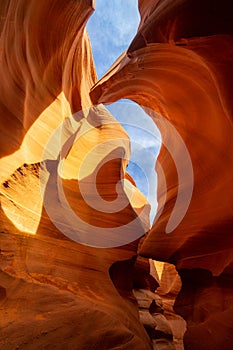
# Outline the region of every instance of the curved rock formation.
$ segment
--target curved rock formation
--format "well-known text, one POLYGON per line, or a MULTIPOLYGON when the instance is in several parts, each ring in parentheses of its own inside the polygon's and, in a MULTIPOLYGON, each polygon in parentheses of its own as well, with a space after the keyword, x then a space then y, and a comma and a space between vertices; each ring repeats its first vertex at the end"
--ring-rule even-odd
POLYGON ((42 349, 55 347, 59 349, 111 349, 115 348, 148 349, 152 347, 149 337, 140 322, 137 305, 132 293, 134 259, 136 255, 138 239, 148 230, 149 214, 149 205, 143 195, 136 189, 135 184, 126 171, 130 152, 129 137, 120 125, 102 106, 92 107, 89 92, 96 79, 90 44, 85 29, 85 24, 93 9, 92 1, 32 1, 28 4, 22 1, 3 1, 0 6, 1 14, 1 72, 2 78, 0 100, 1 136, 1 178, 0 197, 1 201, 0 270, 0 306, 1 310, 0 347, 6 349, 42 349), (110 267, 120 260, 124 269, 117 269, 112 280, 109 274, 110 267), (117 281, 122 278, 126 281, 119 294, 117 281))
POLYGON ((94 0, 71 1, 3 0, 0 5, 1 21, 0 54, 1 60, 0 109, 1 141, 0 154, 1 205, 0 264, 0 347, 6 349, 44 349, 54 347, 61 349, 152 349, 182 349, 182 339, 184 331, 184 348, 191 350, 232 350, 232 197, 232 112, 231 85, 233 80, 232 63, 232 21, 229 1, 153 0, 139 0, 141 20, 137 34, 126 53, 121 56, 101 80, 97 82, 90 45, 85 29, 85 24, 94 7, 94 0), (164 142, 157 163, 159 208, 154 223, 145 238, 140 239, 148 230, 149 205, 126 171, 130 150, 128 135, 101 104, 112 102, 124 97, 131 99, 142 105, 159 127, 164 142), (147 258, 161 260, 149 265, 147 258), (187 330, 183 320, 178 314, 186 320, 187 330))
POLYGON ((1 72, 2 80, 0 89, 1 93, 1 149, 1 178, 7 178, 16 169, 15 165, 20 166, 24 163, 35 163, 41 161, 41 155, 50 135, 62 121, 72 113, 91 106, 89 95, 90 88, 96 80, 96 75, 89 42, 85 29, 86 22, 93 9, 90 1, 81 0, 76 5, 71 1, 66 2, 58 1, 54 4, 47 1, 31 1, 29 5, 26 1, 11 1, 3 0, 1 4, 1 72))
POLYGON ((229 1, 218 2, 202 1, 165 1, 139 1, 139 6, 142 16, 138 33, 127 51, 94 87, 91 94, 94 103, 110 103, 122 98, 132 99, 145 108, 160 128, 164 145, 158 159, 158 192, 159 210, 153 226, 138 252, 144 256, 175 264, 182 278, 182 290, 176 302, 176 309, 188 321, 188 329, 185 338, 185 349, 231 349, 232 309, 229 293, 232 293, 232 262, 233 258, 232 239, 233 224, 232 215, 233 193, 231 184, 233 167, 232 154, 232 100, 231 96, 233 76, 232 66, 233 28, 229 1), (176 136, 169 128, 170 123, 178 131, 191 158, 194 183, 191 201, 183 220, 169 231, 167 228, 171 215, 179 217, 184 201, 188 201, 187 194, 192 186, 190 172, 185 163, 185 153, 176 136), (181 177, 178 172, 184 161, 181 177), (215 329, 217 323, 219 332, 215 329), (166 147, 169 143, 170 149, 166 147))

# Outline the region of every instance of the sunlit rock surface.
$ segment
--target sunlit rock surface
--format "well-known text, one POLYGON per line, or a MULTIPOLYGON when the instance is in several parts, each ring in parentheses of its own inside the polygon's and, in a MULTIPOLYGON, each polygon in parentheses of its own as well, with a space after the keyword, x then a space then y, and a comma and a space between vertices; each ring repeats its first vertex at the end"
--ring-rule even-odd
POLYGON ((231 350, 233 325, 232 314, 232 209, 233 205, 232 174, 232 106, 233 56, 232 21, 230 1, 211 1, 138 0, 141 17, 138 33, 130 45, 104 77, 97 82, 90 44, 85 29, 86 22, 94 9, 94 1, 49 1, 3 0, 0 4, 1 23, 0 56, 1 83, 0 88, 0 201, 0 348, 8 350, 15 349, 148 349, 231 350), (149 205, 125 170, 131 153, 128 135, 101 104, 115 101, 121 98, 129 98, 142 105, 161 130, 163 144, 157 164, 159 209, 153 225, 146 237, 140 239, 149 229, 149 205))
POLYGON ((136 189, 134 180, 125 172, 130 155, 129 137, 119 123, 101 106, 93 107, 89 95, 90 89, 97 80, 89 41, 85 29, 86 22, 93 9, 92 1, 17 1, 1 1, 1 78, 0 111, 1 125, 0 196, 1 202, 0 223, 1 227, 0 242, 0 349, 114 349, 152 349, 152 344, 140 320, 137 304, 132 292, 133 280, 133 266, 137 249, 137 240, 148 230, 150 208, 144 196, 136 189), (112 265, 120 261, 122 268, 114 265, 114 274, 110 276, 109 271, 112 265), (64 199, 59 191, 59 184, 62 184, 64 199), (77 215, 81 220, 77 223, 74 219, 77 215), (119 280, 124 281, 119 288, 119 280), (70 210, 68 213, 66 199, 70 210))
POLYGON ((148 110, 161 132, 164 145, 159 156, 157 167, 158 175, 158 192, 159 210, 153 226, 140 248, 139 253, 143 256, 175 264, 182 281, 182 289, 175 302, 175 309, 187 322, 187 331, 184 337, 185 349, 231 349, 232 345, 232 263, 233 255, 232 242, 233 223, 232 214, 233 201, 232 178, 233 163, 232 156, 233 147, 232 138, 232 103, 233 57, 232 16, 231 3, 227 1, 165 1, 138 1, 142 17, 138 33, 126 52, 94 87, 91 94, 93 101, 105 103, 113 102, 121 98, 128 98, 137 102, 148 110), (175 224, 174 213, 179 216, 191 185, 190 169, 185 165, 186 154, 177 139, 167 126, 172 124, 182 139, 191 158, 193 175, 193 191, 191 201, 183 220, 175 224), (150 111, 156 111, 161 117, 150 111), (170 144, 170 151, 166 146, 170 144))

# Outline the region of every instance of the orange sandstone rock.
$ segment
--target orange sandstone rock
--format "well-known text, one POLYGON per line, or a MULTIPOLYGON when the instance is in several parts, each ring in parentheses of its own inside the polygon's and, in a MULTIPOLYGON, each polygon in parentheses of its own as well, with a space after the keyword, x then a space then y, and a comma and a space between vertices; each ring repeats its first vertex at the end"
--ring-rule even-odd
POLYGON ((176 309, 188 321, 188 327, 185 337, 185 349, 231 349, 232 337, 232 328, 231 305, 225 300, 229 298, 228 292, 232 290, 233 231, 232 208, 233 201, 232 178, 233 163, 232 156, 233 147, 232 140, 232 100, 231 96, 233 76, 232 65, 233 29, 229 1, 218 2, 200 1, 165 1, 139 1, 139 6, 142 16, 138 32, 127 51, 92 89, 91 95, 94 102, 110 103, 122 98, 129 98, 144 106, 160 129, 164 146, 162 148, 157 162, 158 182, 158 213, 152 228, 140 247, 139 253, 147 257, 175 264, 182 278, 182 289, 176 302, 176 309), (180 215, 183 203, 187 200, 187 194, 192 187, 192 178, 194 184, 191 200, 183 219, 174 226, 171 230, 167 230, 169 222, 180 215), (184 149, 175 133, 171 134, 169 125, 173 126, 181 137, 190 156, 192 166, 187 166, 184 149), (193 172, 193 179, 190 175, 190 168, 193 172), (188 304, 189 313, 185 312, 188 304), (170 144, 170 151, 166 146, 170 144))
POLYGON ((1 125, 0 150, 0 198, 1 202, 0 221, 1 228, 0 241, 0 349, 43 349, 47 348, 70 349, 151 349, 152 344, 139 319, 138 309, 132 293, 133 275, 132 269, 139 237, 148 230, 149 205, 126 172, 129 155, 129 137, 103 106, 93 108, 89 95, 90 89, 96 81, 96 77, 89 40, 86 33, 85 24, 94 7, 93 2, 88 0, 74 1, 6 1, 0 3, 1 23, 1 49, 0 120, 1 125), (111 208, 112 202, 118 198, 125 203, 119 212, 115 209, 106 213, 94 207, 100 202, 111 208), (63 185, 64 194, 70 209, 69 213, 58 192, 58 183, 63 185), (109 273, 111 266, 120 260, 124 269, 116 268, 112 280, 109 273), (71 212, 85 224, 78 226, 70 218, 71 212), (116 286, 121 278, 127 282, 122 286, 120 295, 116 286), (93 205, 93 191, 94 187, 98 196, 93 205), (69 228, 68 236, 59 226, 62 222, 62 229, 69 228), (118 228, 122 231, 117 236, 118 228), (100 146, 105 142, 105 148, 100 146))

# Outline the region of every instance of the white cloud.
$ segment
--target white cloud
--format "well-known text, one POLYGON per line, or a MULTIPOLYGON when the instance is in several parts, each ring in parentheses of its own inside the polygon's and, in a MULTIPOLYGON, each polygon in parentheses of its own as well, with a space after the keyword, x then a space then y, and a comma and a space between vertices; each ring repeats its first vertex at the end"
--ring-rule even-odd
POLYGON ((101 77, 105 72, 120 55, 124 51, 126 50, 136 33, 139 22, 139 15, 138 11, 137 0, 96 0, 96 9, 89 20, 87 25, 87 29, 89 34, 93 50, 93 53, 96 65, 98 76, 101 77))

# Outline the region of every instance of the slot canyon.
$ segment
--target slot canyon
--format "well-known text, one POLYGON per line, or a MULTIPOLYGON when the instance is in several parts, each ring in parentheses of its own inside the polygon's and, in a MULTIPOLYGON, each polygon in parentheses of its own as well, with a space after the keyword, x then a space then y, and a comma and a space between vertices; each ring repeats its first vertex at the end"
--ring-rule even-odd
POLYGON ((0 0, 0 7, 0 136, 0 350, 64 349, 73 350, 150 350, 232 350, 233 338, 233 85, 233 6, 230 0, 138 0, 140 22, 135 36, 127 48, 99 80, 86 25, 98 5, 98 0, 0 0), (157 127, 161 135, 161 148, 153 170, 157 175, 157 212, 151 224, 150 218, 151 203, 138 187, 132 175, 127 171, 131 150, 131 138, 106 107, 123 99, 137 103, 157 127))

